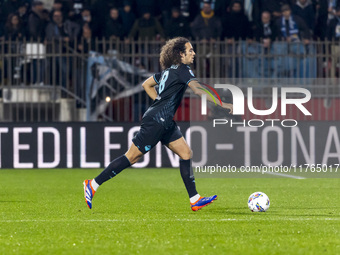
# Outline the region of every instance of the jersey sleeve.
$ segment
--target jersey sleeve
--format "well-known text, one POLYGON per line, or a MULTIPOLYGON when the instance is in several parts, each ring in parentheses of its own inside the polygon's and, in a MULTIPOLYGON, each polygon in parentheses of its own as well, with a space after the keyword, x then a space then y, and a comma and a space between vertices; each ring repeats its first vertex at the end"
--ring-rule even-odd
POLYGON ((160 80, 161 78, 162 72, 161 72, 154 74, 153 77, 156 83, 159 85, 160 80))
POLYGON ((183 65, 180 71, 179 76, 181 82, 187 85, 190 81, 194 80, 198 80, 197 79, 194 74, 190 67, 185 65, 183 65))

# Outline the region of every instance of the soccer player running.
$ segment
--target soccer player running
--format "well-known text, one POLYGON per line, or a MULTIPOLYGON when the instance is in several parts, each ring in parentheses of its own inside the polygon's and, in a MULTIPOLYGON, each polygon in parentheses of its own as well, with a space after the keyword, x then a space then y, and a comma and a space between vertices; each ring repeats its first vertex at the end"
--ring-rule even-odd
MULTIPOLYGON (((192 211, 196 211, 213 202, 218 196, 201 197, 196 190, 195 180, 192 171, 191 162, 192 152, 173 118, 180 104, 184 94, 188 86, 193 90, 195 94, 201 95, 205 93, 195 77, 189 65, 193 63, 195 54, 192 46, 188 39, 181 37, 177 37, 166 42, 166 44, 162 47, 160 55, 160 63, 163 71, 148 78, 142 85, 146 92, 154 101, 144 114, 142 120, 141 127, 139 131, 133 139, 133 143, 127 152, 123 155, 115 159, 94 179, 84 181, 84 192, 87 205, 91 210, 93 197, 99 186, 108 180, 114 177, 126 168, 136 163, 143 155, 149 151, 160 141, 180 157, 180 173, 189 196, 192 211), (158 93, 154 87, 159 84, 159 89, 158 93)), ((222 107, 228 110, 231 114, 233 109, 232 104, 223 103, 222 107)), ((206 98, 213 103, 213 99, 210 96, 206 98)))

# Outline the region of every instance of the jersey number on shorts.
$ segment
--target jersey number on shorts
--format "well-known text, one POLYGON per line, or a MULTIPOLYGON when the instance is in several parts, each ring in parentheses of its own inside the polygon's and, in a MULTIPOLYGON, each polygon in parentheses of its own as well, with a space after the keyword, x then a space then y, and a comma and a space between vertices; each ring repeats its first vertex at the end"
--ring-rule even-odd
POLYGON ((168 70, 164 72, 161 78, 161 80, 159 86, 159 94, 161 94, 165 87, 165 83, 167 80, 169 75, 169 71, 168 70))

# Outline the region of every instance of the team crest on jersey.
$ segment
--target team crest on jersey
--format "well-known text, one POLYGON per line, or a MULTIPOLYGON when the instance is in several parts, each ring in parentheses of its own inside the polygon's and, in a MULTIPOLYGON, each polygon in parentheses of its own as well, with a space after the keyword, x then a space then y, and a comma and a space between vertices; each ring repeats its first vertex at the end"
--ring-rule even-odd
POLYGON ((195 76, 192 70, 189 70, 189 73, 194 77, 195 76))

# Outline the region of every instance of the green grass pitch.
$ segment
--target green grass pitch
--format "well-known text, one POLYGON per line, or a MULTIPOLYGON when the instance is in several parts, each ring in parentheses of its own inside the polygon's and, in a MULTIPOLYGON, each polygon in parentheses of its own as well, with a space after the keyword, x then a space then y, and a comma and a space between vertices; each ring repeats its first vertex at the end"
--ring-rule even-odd
POLYGON ((196 178, 197 188, 201 195, 219 195, 218 200, 197 212, 191 212, 187 195, 178 169, 128 169, 100 187, 95 196, 92 210, 87 209, 83 196, 83 180, 97 175, 102 170, 62 169, 50 170, 0 170, 0 254, 167 254, 340 254, 340 183, 339 179, 324 179, 258 178, 196 178), (255 191, 264 191, 271 200, 271 208, 266 213, 252 213, 247 207, 248 196, 255 191))

